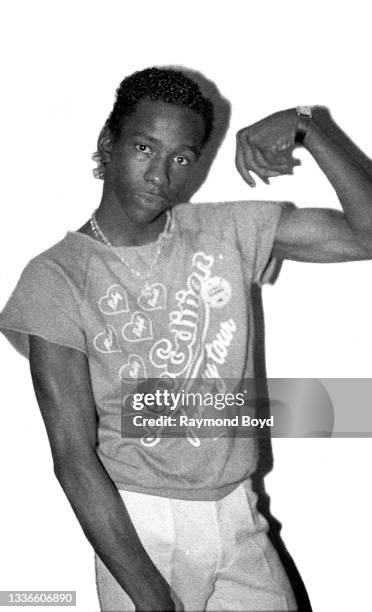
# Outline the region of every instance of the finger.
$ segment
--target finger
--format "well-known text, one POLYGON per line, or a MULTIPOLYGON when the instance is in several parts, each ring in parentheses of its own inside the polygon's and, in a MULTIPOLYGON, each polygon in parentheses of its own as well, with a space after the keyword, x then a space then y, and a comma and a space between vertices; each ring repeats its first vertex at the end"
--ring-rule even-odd
POLYGON ((237 167, 241 174, 244 179, 253 187, 257 184, 251 174, 252 171, 261 178, 262 174, 265 176, 265 171, 257 163, 253 154, 253 148, 246 135, 241 136, 243 137, 238 137, 237 150, 237 167))
POLYGON ((275 156, 268 154, 267 151, 262 149, 258 147, 252 147, 252 152, 257 165, 259 166, 262 171, 264 170, 271 172, 277 173, 279 174, 286 170, 288 166, 288 161, 286 157, 282 156, 275 155, 275 156))
POLYGON ((244 163, 245 168, 249 167, 249 169, 255 173, 261 180, 267 184, 269 184, 269 177, 273 177, 278 176, 282 173, 282 169, 278 169, 265 165, 265 161, 260 154, 259 150, 257 156, 256 154, 257 152, 256 147, 251 147, 248 155, 246 147, 245 147, 242 152, 244 163))
POLYGON ((245 142, 238 145, 239 156, 245 168, 250 170, 257 174, 261 179, 271 175, 272 173, 265 160, 257 149, 257 147, 251 144, 247 138, 245 142))
POLYGON ((269 177, 279 176, 287 170, 287 166, 275 168, 269 167, 258 147, 253 146, 245 134, 237 134, 237 151, 235 161, 237 169, 243 178, 250 186, 254 187, 256 183, 250 173, 250 171, 255 173, 265 184, 269 184, 269 177))
POLYGON ((255 160, 257 164, 262 170, 267 169, 265 170, 269 170, 272 165, 269 161, 264 153, 260 148, 256 146, 252 146, 252 153, 255 160))
POLYGON ((241 153, 240 157, 242 161, 246 166, 248 168, 254 170, 255 163, 252 151, 252 146, 249 140, 246 135, 242 134, 243 135, 237 134, 237 150, 241 153))
POLYGON ((294 167, 301 165, 301 160, 293 157, 292 153, 293 151, 293 146, 284 151, 277 153, 274 148, 266 149, 255 147, 251 147, 257 163, 262 167, 265 162, 266 168, 270 168, 272 170, 276 170, 278 174, 293 174, 294 167))
POLYGON ((287 168, 285 173, 288 174, 288 173, 293 174, 294 172, 295 167, 302 165, 301 159, 295 158, 291 156, 289 160, 288 161, 287 168))
POLYGON ((268 170, 260 170, 255 172, 257 175, 264 183, 269 185, 270 183, 269 179, 279 177, 285 175, 291 175, 293 174, 293 170, 294 169, 286 167, 288 168, 282 168, 280 171, 272 169, 268 170))
POLYGON ((293 160, 293 147, 291 146, 284 148, 274 146, 269 148, 260 148, 263 155, 271 164, 278 166, 286 166, 291 164, 293 160))
POLYGON ((271 185, 269 179, 276 176, 281 176, 279 175, 283 174, 283 170, 276 170, 273 168, 264 168, 259 164, 255 162, 250 169, 253 172, 267 185, 271 185))
POLYGON ((250 173, 246 164, 244 156, 242 149, 238 146, 236 153, 235 160, 235 164, 238 171, 242 177, 248 184, 252 188, 256 186, 256 182, 250 173))
POLYGON ((262 180, 266 179, 270 177, 276 177, 281 175, 287 171, 288 167, 283 165, 281 166, 275 166, 272 164, 268 165, 266 161, 262 156, 261 151, 254 147, 253 152, 256 164, 256 169, 255 171, 262 180), (266 165, 263 166, 264 162, 266 165))
POLYGON ((247 172, 251 181, 253 181, 251 174, 249 174, 248 169, 253 172, 266 184, 270 184, 269 178, 285 175, 293 175, 295 166, 300 165, 301 161, 292 156, 293 151, 293 147, 279 148, 277 146, 268 148, 259 147, 251 143, 245 134, 243 139, 239 139, 238 148, 239 151, 237 167, 244 179, 253 187, 253 182, 248 182, 247 172))

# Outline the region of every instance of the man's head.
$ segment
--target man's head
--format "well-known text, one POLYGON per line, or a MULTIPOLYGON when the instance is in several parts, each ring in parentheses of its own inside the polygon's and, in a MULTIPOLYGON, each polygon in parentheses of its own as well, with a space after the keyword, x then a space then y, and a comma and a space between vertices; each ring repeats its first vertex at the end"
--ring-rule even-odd
POLYGON ((178 70, 151 68, 136 73, 124 79, 117 91, 116 101, 100 135, 98 143, 98 154, 95 158, 100 163, 101 177, 105 179, 105 189, 109 188, 128 213, 145 221, 152 209, 154 213, 173 204, 188 200, 194 192, 194 175, 201 150, 211 134, 213 123, 213 104, 201 94, 199 87, 188 77, 178 70))
MULTIPOLYGON (((202 146, 208 141, 212 133, 214 120, 214 110, 212 102, 202 94, 198 85, 183 72, 169 68, 162 68, 152 67, 134 73, 124 78, 117 89, 115 103, 103 129, 107 140, 109 137, 114 141, 119 139, 124 119, 129 115, 134 112, 139 101, 145 98, 155 101, 165 102, 189 108, 199 114, 204 120, 205 129, 202 146)), ((95 173, 96 178, 104 179, 105 156, 100 148, 100 140, 98 146, 98 151, 93 155, 93 159, 98 162, 98 167, 95 173)))
POLYGON ((205 126, 203 145, 210 136, 213 125, 213 106, 210 100, 204 97, 201 93, 198 85, 182 72, 177 70, 153 67, 134 73, 123 80, 117 90, 115 104, 107 120, 106 124, 114 139, 119 138, 124 118, 134 112, 139 101, 145 98, 157 102, 163 102, 189 108, 203 117, 205 126))

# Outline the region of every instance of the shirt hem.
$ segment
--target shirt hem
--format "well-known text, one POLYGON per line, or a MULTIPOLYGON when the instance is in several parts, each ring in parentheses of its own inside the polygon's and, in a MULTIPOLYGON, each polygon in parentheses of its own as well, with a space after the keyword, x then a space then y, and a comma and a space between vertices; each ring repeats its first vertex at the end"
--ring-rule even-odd
POLYGON ((118 482, 115 483, 118 490, 128 491, 147 495, 151 495, 173 499, 185 500, 204 501, 217 501, 225 497, 241 484, 245 479, 241 481, 235 482, 229 485, 215 489, 202 488, 198 489, 169 489, 165 488, 159 489, 154 489, 134 486, 118 482))

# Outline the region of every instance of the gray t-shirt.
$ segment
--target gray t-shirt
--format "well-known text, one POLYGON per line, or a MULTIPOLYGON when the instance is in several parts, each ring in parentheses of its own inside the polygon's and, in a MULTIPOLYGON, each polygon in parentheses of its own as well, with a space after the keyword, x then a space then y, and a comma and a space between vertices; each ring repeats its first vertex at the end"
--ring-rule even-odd
MULTIPOLYGON (((209 438, 198 440, 197 433, 191 431, 185 438, 160 438, 150 443, 146 438, 123 438, 121 426, 122 387, 141 378, 203 379, 207 377, 224 380, 235 380, 266 375, 258 347, 264 343, 260 288, 263 283, 275 282, 281 263, 271 258, 273 242, 283 206, 294 206, 287 203, 250 201, 213 204, 182 204, 174 208, 174 229, 172 235, 166 239, 148 286, 133 276, 109 246, 78 232, 70 232, 59 242, 30 261, 0 316, 0 329, 20 353, 29 357, 29 334, 84 352, 88 357, 92 385, 99 419, 97 452, 109 475, 119 489, 184 499, 213 500, 223 497, 254 472, 257 462, 256 440, 250 438, 209 438)), ((137 247, 117 247, 118 251, 132 267, 146 274, 154 255, 154 244, 137 247)))

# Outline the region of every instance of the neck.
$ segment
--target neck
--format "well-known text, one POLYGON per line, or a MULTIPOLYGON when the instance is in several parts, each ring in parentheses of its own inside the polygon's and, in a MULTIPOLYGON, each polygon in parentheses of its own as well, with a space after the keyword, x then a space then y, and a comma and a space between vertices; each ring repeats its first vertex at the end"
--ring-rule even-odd
POLYGON ((127 215, 124 206, 122 206, 114 194, 110 193, 104 188, 103 195, 99 206, 96 212, 96 219, 102 231, 113 246, 137 246, 147 244, 156 241, 159 235, 164 229, 166 221, 166 211, 164 211, 154 219, 148 222, 138 222, 127 215))

